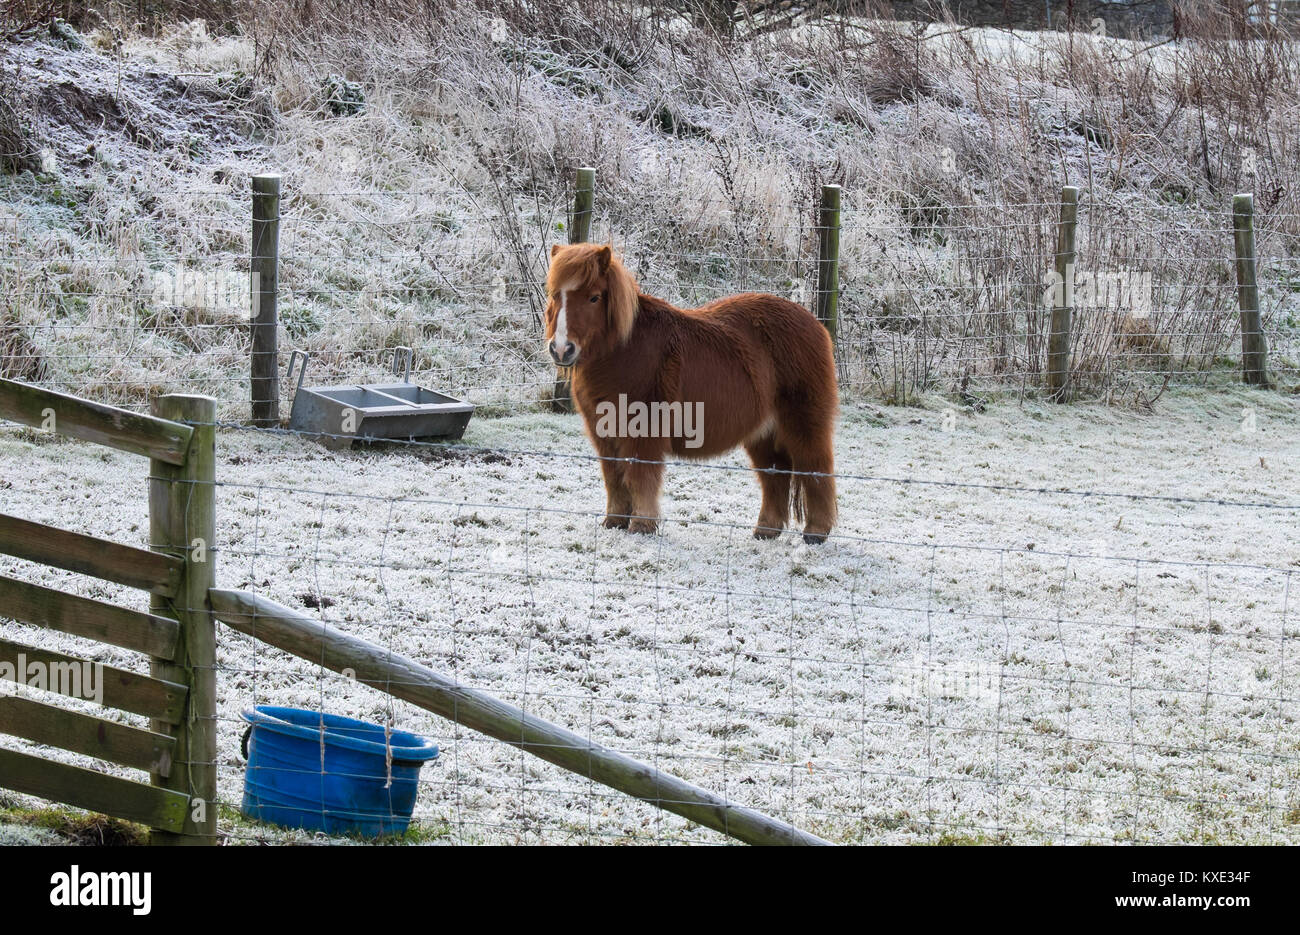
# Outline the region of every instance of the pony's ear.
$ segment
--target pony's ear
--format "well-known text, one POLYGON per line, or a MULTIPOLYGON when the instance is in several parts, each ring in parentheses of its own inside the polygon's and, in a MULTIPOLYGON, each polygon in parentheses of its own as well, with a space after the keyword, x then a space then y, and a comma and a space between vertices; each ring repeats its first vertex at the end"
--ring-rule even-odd
POLYGON ((551 258, 554 259, 556 256, 563 248, 561 244, 555 243, 552 247, 550 253, 551 258))
POLYGON ((601 274, 606 274, 609 270, 612 258, 612 248, 608 245, 603 245, 596 250, 594 254, 601 274))

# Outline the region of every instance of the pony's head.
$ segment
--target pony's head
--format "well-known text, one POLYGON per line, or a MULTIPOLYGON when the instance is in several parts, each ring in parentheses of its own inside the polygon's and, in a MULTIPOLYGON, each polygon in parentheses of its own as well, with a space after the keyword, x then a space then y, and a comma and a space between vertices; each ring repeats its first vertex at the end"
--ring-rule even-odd
POLYGON ((544 328, 549 352, 557 366, 575 366, 581 358, 596 357, 622 344, 631 332, 638 304, 638 289, 635 280, 614 255, 609 245, 576 244, 553 246, 547 281, 548 301, 544 328))

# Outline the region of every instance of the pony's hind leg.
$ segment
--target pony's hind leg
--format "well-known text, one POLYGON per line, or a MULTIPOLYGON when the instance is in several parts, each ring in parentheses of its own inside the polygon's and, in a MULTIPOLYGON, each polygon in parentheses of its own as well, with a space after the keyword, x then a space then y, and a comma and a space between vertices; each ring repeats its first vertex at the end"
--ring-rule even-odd
POLYGON ((753 534, 755 538, 768 539, 777 537, 788 523, 790 507, 790 478, 791 460, 788 454, 776 444, 774 437, 770 434, 746 443, 745 448, 755 469, 761 492, 760 514, 753 534))
POLYGON ((806 543, 813 544, 824 542, 837 518, 833 447, 833 428, 828 419, 824 425, 800 424, 794 433, 780 436, 780 441, 791 453, 793 476, 793 500, 801 504, 805 523, 803 536, 806 543))
POLYGON ((811 449, 794 456, 795 481, 799 486, 806 520, 803 536, 806 543, 817 544, 824 542, 835 522, 837 517, 833 454, 828 440, 823 449, 811 449))

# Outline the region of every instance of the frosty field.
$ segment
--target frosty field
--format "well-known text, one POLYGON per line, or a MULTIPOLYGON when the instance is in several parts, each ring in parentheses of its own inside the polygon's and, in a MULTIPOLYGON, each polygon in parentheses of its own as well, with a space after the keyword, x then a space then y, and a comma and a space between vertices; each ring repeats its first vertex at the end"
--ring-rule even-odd
MULTIPOLYGON (((218 586, 253 590, 399 652, 623 752, 838 842, 1300 842, 1300 743, 1296 687, 1300 403, 1282 394, 1186 390, 1165 395, 1150 414, 1084 403, 1062 408, 1029 400, 952 413, 938 397, 917 408, 845 402, 837 441, 841 524, 825 547, 807 547, 792 532, 769 544, 751 539, 758 489, 738 456, 707 466, 675 464, 668 469, 661 534, 651 538, 600 528, 600 474, 575 416, 533 414, 471 421, 464 451, 402 446, 333 454, 301 438, 228 429, 218 434, 218 586)), ((237 808, 241 792, 240 711, 260 702, 293 705, 378 720, 436 739, 444 752, 423 774, 414 841, 724 842, 724 838, 219 626, 220 802, 237 808)), ((146 461, 7 425, 0 427, 0 511, 133 544, 147 546, 146 461)), ((0 571, 140 607, 140 595, 6 558, 0 571)), ((127 667, 138 657, 44 631, 41 644, 127 667)), ((245 822, 229 807, 219 825, 232 842, 304 838, 245 822)), ((34 630, 4 623, 4 637, 35 643, 34 630)))

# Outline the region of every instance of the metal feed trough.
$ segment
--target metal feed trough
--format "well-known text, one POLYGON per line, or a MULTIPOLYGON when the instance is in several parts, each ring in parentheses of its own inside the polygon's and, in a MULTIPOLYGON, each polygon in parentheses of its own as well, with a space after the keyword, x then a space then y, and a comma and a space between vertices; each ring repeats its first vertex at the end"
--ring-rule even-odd
POLYGON ((355 440, 402 440, 433 437, 460 438, 475 408, 472 404, 425 388, 410 382, 413 353, 410 347, 395 348, 393 368, 395 374, 404 359, 403 383, 304 387, 303 382, 310 356, 306 351, 294 350, 291 355, 286 380, 292 383, 295 361, 302 357, 290 419, 291 430, 315 435, 322 444, 334 451, 349 448, 355 440))

